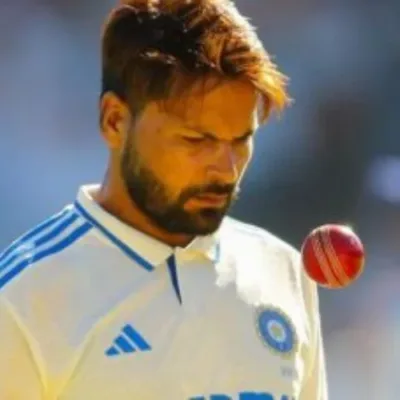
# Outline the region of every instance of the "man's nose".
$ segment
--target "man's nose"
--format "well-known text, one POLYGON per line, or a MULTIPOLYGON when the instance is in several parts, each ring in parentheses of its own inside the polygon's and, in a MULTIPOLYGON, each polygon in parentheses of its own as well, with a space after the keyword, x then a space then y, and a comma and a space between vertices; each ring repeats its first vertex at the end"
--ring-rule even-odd
POLYGON ((226 184, 235 184, 238 178, 238 158, 231 143, 220 143, 213 156, 210 165, 208 173, 209 177, 212 181, 220 182, 226 184))

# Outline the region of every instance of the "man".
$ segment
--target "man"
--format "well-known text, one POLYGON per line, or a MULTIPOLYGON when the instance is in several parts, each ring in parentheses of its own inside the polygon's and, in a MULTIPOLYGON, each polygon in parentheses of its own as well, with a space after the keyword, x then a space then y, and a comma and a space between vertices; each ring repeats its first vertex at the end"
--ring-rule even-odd
POLYGON ((239 190, 239 185, 252 154, 254 132, 267 118, 271 110, 283 108, 287 101, 284 78, 271 62, 249 24, 228 0, 131 0, 115 8, 106 22, 103 37, 103 89, 100 103, 101 131, 110 151, 108 168, 102 185, 82 186, 74 203, 15 241, 0 257, 0 399, 124 400, 257 400, 326 400, 325 372, 316 287, 303 274, 296 251, 268 232, 224 216, 239 190))

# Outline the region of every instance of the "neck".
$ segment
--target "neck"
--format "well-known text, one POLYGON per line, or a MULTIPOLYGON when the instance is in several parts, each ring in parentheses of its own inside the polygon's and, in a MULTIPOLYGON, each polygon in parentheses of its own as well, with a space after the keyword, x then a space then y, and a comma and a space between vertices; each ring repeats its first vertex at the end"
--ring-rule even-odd
POLYGON ((93 194, 93 198, 101 207, 121 221, 135 229, 144 233, 172 247, 185 247, 193 240, 192 236, 181 234, 173 234, 159 227, 145 214, 137 207, 130 197, 121 179, 111 179, 108 171, 98 192, 93 194))

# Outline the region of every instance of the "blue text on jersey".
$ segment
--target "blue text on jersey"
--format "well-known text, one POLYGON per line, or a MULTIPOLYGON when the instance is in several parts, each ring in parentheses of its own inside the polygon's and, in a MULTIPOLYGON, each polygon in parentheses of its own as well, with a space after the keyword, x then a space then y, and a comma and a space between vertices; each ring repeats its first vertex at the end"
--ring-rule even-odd
POLYGON ((197 396, 189 398, 188 400, 295 400, 295 398, 287 395, 275 396, 273 394, 265 392, 240 392, 238 395, 233 397, 229 395, 223 394, 212 394, 208 396, 197 396))

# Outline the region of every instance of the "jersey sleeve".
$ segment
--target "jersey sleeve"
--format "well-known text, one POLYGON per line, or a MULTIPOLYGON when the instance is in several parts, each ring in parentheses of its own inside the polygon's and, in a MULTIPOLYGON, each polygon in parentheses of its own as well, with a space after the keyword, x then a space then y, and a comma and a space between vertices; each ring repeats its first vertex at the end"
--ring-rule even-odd
POLYGON ((43 400, 43 387, 39 371, 34 359, 32 348, 29 338, 21 325, 16 318, 11 305, 5 300, 0 297, 0 399, 5 400, 43 400))
POLYGON ((308 288, 307 292, 308 296, 307 302, 310 319, 312 343, 311 347, 310 356, 308 359, 308 364, 307 373, 302 391, 299 400, 308 400, 312 399, 317 400, 328 400, 328 394, 326 370, 325 355, 321 326, 321 321, 319 309, 318 291, 316 285, 307 278, 306 279, 308 288))

